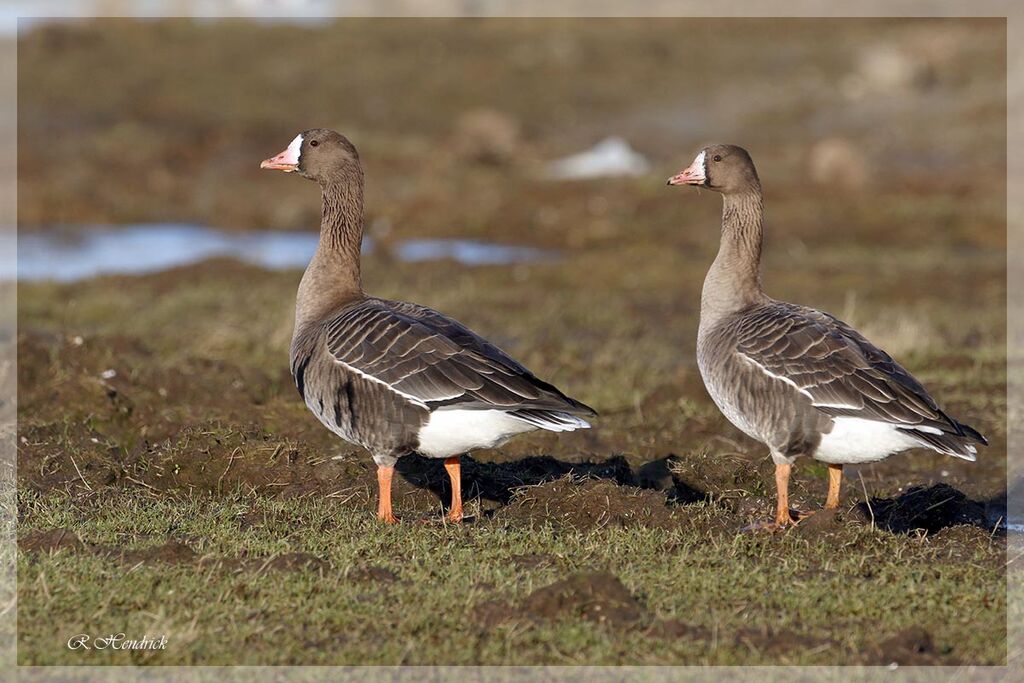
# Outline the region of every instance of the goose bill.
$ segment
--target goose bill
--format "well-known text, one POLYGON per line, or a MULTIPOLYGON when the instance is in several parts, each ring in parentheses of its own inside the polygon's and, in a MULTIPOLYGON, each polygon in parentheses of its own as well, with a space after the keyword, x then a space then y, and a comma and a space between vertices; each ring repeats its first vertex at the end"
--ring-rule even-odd
POLYGON ((262 161, 260 165, 261 169, 281 170, 287 172, 298 171, 300 152, 301 154, 302 135, 298 135, 287 148, 278 154, 262 161))
POLYGON ((705 167, 705 152, 702 151, 687 168, 676 175, 669 178, 667 184, 672 186, 683 185, 700 185, 704 184, 706 180, 705 167))

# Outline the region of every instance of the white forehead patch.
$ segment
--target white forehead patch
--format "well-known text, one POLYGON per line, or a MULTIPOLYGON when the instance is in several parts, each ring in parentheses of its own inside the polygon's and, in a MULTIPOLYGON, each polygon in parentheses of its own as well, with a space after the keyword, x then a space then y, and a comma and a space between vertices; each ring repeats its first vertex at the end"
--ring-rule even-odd
POLYGON ((298 165, 299 163, 301 151, 301 147, 303 140, 303 134, 298 134, 281 155, 281 161, 292 164, 298 165))
POLYGON ((691 166, 699 168, 703 172, 705 168, 705 159, 706 153, 703 149, 697 156, 691 166))

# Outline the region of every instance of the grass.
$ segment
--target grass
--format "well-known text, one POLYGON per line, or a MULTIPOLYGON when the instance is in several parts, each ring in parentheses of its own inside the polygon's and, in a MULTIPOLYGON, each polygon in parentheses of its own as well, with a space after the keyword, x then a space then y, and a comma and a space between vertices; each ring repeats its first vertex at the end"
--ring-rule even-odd
POLYGON ((111 557, 67 550, 19 556, 20 620, 33 626, 21 635, 20 663, 277 664, 425 664, 514 663, 518 664, 823 663, 872 660, 871 649, 912 622, 929 624, 938 654, 993 664, 1006 653, 992 627, 1005 612, 1002 554, 998 547, 979 547, 965 556, 948 557, 929 540, 902 538, 864 525, 847 533, 839 545, 832 539, 806 540, 798 535, 725 535, 701 531, 718 514, 712 505, 688 509, 689 527, 664 530, 640 527, 583 531, 490 522, 462 527, 405 525, 382 529, 367 514, 320 499, 272 500, 235 493, 215 497, 140 498, 137 492, 108 492, 83 502, 64 495, 26 496, 20 503, 31 519, 21 530, 68 528, 90 543, 119 547, 151 545, 167 538, 189 539, 202 560, 178 566, 147 562, 121 563, 111 557), (642 625, 624 630, 579 619, 571 605, 559 619, 490 624, 481 617, 482 606, 496 599, 520 603, 532 592, 565 576, 589 570, 607 570, 618 576, 646 609, 642 625), (74 652, 53 646, 75 633, 102 633, 167 634, 169 650, 153 653, 74 652), (675 618, 715 635, 711 638, 651 638, 650 623, 675 618), (322 568, 287 571, 263 568, 262 560, 293 552, 309 553, 327 562, 322 568), (253 558, 247 569, 224 568, 217 558, 253 558), (240 517, 261 512, 266 521, 239 532, 240 517), (358 578, 370 567, 388 570, 395 578, 358 578), (523 558, 540 557, 540 566, 524 565, 523 558), (779 639, 804 645, 791 651, 779 639))
MULTIPOLYGON (((58 223, 185 220, 237 226, 313 227, 320 213, 315 185, 255 169, 312 120, 351 132, 367 164, 369 232, 384 246, 363 262, 368 292, 429 305, 456 317, 601 414, 593 430, 561 437, 537 432, 464 460, 464 485, 475 522, 459 527, 411 523, 439 513, 448 492, 438 463, 402 459, 395 509, 408 522, 391 529, 374 523, 374 473, 370 459, 324 430, 297 399, 286 363, 299 272, 269 272, 223 259, 138 277, 104 277, 70 284, 22 283, 18 290, 18 655, 20 664, 527 664, 829 664, 1000 664, 1007 660, 1006 544, 988 513, 1006 504, 1005 51, 989 23, 841 22, 340 22, 321 30, 217 23, 95 21, 20 36, 20 220, 28 228, 58 223), (819 515, 785 535, 739 532, 772 511, 771 467, 762 448, 732 428, 707 397, 694 361, 700 286, 718 242, 719 197, 664 188, 664 178, 711 136, 751 146, 767 191, 765 283, 771 295, 847 316, 918 376, 951 414, 983 431, 991 442, 974 464, 918 450, 848 471, 839 515, 819 515), (557 263, 469 268, 453 263, 402 264, 387 257, 387 240, 415 236, 467 237, 559 249, 557 263), (944 44, 959 57, 930 82, 851 102, 838 86, 877 40, 893 42, 939 67, 944 44), (536 173, 543 160, 579 149, 612 132, 624 134, 655 163, 648 176, 553 184, 536 173), (812 142, 822 136, 840 136, 864 152, 873 178, 862 188, 813 186, 805 175, 812 142), (481 105, 510 117, 522 130, 512 158, 486 163, 461 155, 459 117, 481 105), (68 636, 111 632, 169 636, 163 652, 69 651, 68 636), (709 27, 763 56, 731 81, 722 78, 744 51, 718 50, 709 27), (105 73, 106 88, 84 87, 84 74, 105 73), (208 64, 248 64, 228 77, 208 64), (700 57, 702 69, 665 68, 700 57)), ((823 466, 800 462, 792 498, 804 510, 821 507, 827 477, 823 466)))
MULTIPOLYGON (((974 515, 967 526, 952 526, 963 512, 1000 495, 1005 475, 1005 367, 1001 310, 956 311, 925 298, 935 341, 906 360, 954 414, 983 430, 993 443, 974 464, 916 451, 849 473, 843 514, 831 525, 775 536, 738 533, 742 525, 771 514, 770 469, 760 448, 734 431, 706 398, 692 362, 693 311, 687 297, 658 289, 663 270, 632 272, 611 265, 637 256, 593 252, 552 265, 524 266, 514 293, 505 286, 508 268, 465 269, 442 263, 407 268, 368 258, 366 280, 387 297, 410 292, 466 321, 602 412, 596 431, 569 436, 529 434, 496 451, 479 453, 464 478, 476 523, 464 527, 379 527, 373 519, 373 471, 369 458, 323 431, 296 398, 283 358, 296 273, 268 273, 224 261, 148 276, 20 288, 19 536, 23 542, 36 530, 69 529, 101 550, 19 551, 19 662, 28 663, 136 662, 141 663, 878 663, 889 657, 904 663, 998 663, 1005 660, 1005 542, 974 515), (528 609, 532 592, 561 580, 586 584, 589 571, 608 571, 624 584, 641 616, 628 624, 603 624, 583 618, 590 597, 568 599, 560 612, 536 615, 528 609), (877 525, 859 504, 901 499, 908 485, 956 487, 968 499, 947 504, 943 490, 930 500, 949 519, 931 530, 892 531, 877 525), (61 645, 74 632, 102 633, 114 628, 130 633, 167 633, 174 643, 166 653, 71 653, 61 645), (585 482, 559 483, 562 470, 549 465, 538 478, 526 459, 547 454, 586 475, 585 462, 599 463, 600 490, 585 482), (182 541, 199 556, 174 565, 130 553, 182 541), (309 553, 320 568, 260 569, 280 553, 309 553), (609 276, 585 289, 570 286, 594 269, 609 276), (673 454, 668 481, 646 470, 673 454), (705 501, 672 506, 673 490, 705 501), (398 581, 372 579, 377 567, 397 574, 398 581), (524 307, 519 296, 550 292, 524 307), (493 612, 515 616, 494 624, 493 612), (539 567, 517 557, 542 557, 539 567)), ((441 472, 415 467, 398 482, 396 509, 407 521, 438 514, 446 493, 441 472)), ((821 506, 825 468, 800 463, 793 496, 805 510, 821 506)), ((856 313, 869 321, 889 311, 867 282, 856 313)), ((981 289, 1001 275, 996 264, 971 274, 981 289)))

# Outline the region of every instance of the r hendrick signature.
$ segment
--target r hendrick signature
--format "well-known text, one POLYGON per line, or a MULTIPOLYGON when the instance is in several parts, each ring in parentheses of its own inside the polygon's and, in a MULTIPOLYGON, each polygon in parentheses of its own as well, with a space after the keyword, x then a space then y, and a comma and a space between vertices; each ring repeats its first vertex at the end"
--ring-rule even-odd
POLYGON ((127 637, 125 633, 121 632, 102 636, 93 637, 88 634, 77 634, 68 639, 67 647, 72 650, 165 650, 167 645, 167 637, 163 635, 151 637, 145 634, 141 639, 127 637))

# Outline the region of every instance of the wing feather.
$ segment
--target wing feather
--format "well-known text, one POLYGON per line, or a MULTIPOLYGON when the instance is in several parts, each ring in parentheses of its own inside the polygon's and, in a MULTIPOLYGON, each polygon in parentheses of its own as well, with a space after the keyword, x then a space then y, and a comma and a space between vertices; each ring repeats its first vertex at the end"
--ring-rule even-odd
POLYGON ((823 312, 779 302, 772 302, 749 313, 738 328, 738 352, 769 374, 784 380, 808 397, 814 407, 831 416, 849 416, 890 423, 917 433, 931 433, 931 441, 953 437, 980 440, 980 434, 948 417, 918 381, 887 354, 843 322, 823 312))
POLYGON ((506 408, 511 410, 554 411, 571 414, 593 415, 592 409, 566 396, 556 388, 536 378, 530 371, 503 352, 456 321, 430 309, 412 304, 368 298, 343 308, 328 322, 325 336, 328 352, 338 362, 432 409, 456 404, 461 408, 506 408))

